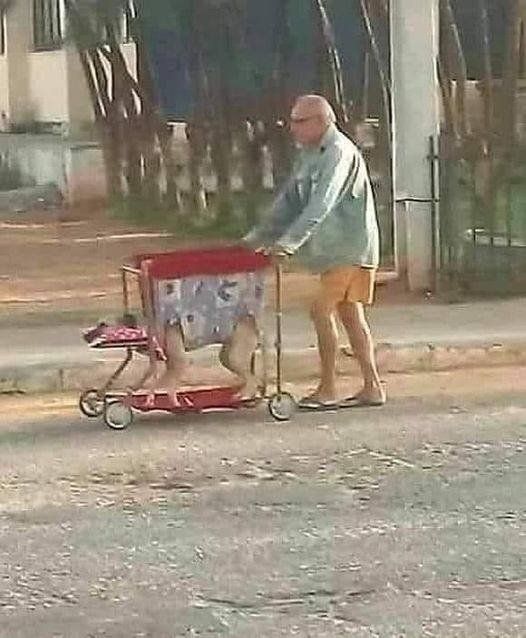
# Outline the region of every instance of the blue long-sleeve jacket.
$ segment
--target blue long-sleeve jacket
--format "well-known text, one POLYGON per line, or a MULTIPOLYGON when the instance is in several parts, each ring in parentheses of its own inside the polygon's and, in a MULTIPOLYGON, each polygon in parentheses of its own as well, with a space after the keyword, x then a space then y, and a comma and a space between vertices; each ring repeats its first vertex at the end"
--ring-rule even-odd
POLYGON ((278 245, 295 257, 312 272, 323 272, 337 266, 354 265, 377 267, 379 260, 379 232, 374 199, 366 164, 357 146, 333 125, 329 127, 318 147, 304 148, 299 152, 292 174, 260 225, 247 238, 251 243, 268 246, 278 245))

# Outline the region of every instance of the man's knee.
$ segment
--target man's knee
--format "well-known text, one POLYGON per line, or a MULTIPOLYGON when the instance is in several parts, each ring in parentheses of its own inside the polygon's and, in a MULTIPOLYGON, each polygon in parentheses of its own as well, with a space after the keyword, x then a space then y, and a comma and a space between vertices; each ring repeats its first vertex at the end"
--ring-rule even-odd
POLYGON ((255 319, 251 316, 248 316, 241 319, 236 325, 232 334, 230 341, 232 348, 240 348, 244 350, 253 350, 257 347, 258 339, 258 332, 255 319))
POLYGON ((344 301, 339 303, 337 308, 340 318, 346 322, 356 327, 360 327, 365 319, 365 317, 362 304, 357 302, 344 301))
POLYGON ((254 317, 245 317, 239 321, 235 327, 231 337, 228 342, 224 344, 220 352, 219 358, 221 363, 228 369, 245 367, 249 364, 258 344, 258 333, 256 323, 254 317))
POLYGON ((222 346, 219 352, 219 361, 222 365, 228 369, 230 366, 230 343, 226 341, 222 346))
POLYGON ((310 315, 312 320, 316 323, 318 322, 331 320, 334 313, 334 307, 325 300, 321 298, 314 300, 311 306, 310 311, 310 315))
POLYGON ((169 362, 170 361, 184 359, 185 355, 185 351, 183 334, 180 325, 167 325, 165 328, 165 353, 169 362))

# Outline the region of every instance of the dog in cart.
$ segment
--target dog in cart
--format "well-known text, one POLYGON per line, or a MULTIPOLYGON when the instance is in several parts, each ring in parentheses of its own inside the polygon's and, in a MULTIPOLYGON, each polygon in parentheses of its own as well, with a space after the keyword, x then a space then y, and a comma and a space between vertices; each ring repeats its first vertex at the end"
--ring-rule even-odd
POLYGON ((282 268, 281 261, 243 247, 201 249, 135 256, 131 264, 121 267, 124 312, 122 320, 115 325, 102 323, 84 332, 84 339, 90 347, 99 350, 124 349, 126 353, 123 361, 102 387, 87 390, 80 396, 79 407, 83 414, 92 418, 101 416, 108 427, 117 430, 125 429, 133 422, 134 414, 158 411, 176 414, 253 407, 267 399, 270 414, 278 421, 287 421, 294 415, 296 404, 291 394, 283 391, 282 340, 282 268), (182 383, 186 353, 212 344, 221 344, 220 362, 239 379, 239 383, 231 386, 184 387, 182 383), (276 390, 271 396, 267 395, 268 360, 261 328, 264 300, 265 275, 272 263, 275 267, 276 287, 275 313, 276 325, 276 390), (115 384, 136 355, 147 356, 149 363, 147 371, 129 391, 115 391, 115 384), (138 283, 144 321, 141 326, 130 311, 130 280, 132 276, 138 283), (262 350, 262 373, 258 379, 256 362, 258 349, 262 350), (160 365, 165 367, 164 376, 159 374, 160 365))

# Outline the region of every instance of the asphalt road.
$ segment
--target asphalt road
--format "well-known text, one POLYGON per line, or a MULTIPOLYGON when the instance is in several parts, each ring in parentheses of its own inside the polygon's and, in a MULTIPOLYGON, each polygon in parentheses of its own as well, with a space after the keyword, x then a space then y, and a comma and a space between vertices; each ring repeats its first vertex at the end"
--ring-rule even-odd
POLYGON ((526 636, 526 552, 524 487, 526 476, 526 397, 523 380, 514 384, 502 377, 492 391, 487 377, 470 379, 477 391, 461 392, 466 373, 414 379, 409 383, 428 392, 400 391, 388 408, 301 416, 288 425, 274 425, 263 411, 202 416, 175 420, 170 417, 141 418, 125 433, 113 433, 97 422, 82 420, 61 398, 38 403, 16 398, 0 400, 0 634, 1 638, 226 636, 231 637, 439 636, 443 637, 526 636))

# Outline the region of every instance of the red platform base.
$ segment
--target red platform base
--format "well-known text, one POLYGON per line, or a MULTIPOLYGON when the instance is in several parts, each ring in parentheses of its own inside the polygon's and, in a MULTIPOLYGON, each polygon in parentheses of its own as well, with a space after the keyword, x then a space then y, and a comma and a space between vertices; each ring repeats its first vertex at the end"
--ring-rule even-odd
POLYGON ((160 411, 174 413, 180 413, 199 412, 216 409, 237 409, 255 404, 253 400, 249 401, 241 400, 237 395, 241 388, 237 387, 228 387, 216 388, 195 388, 182 390, 173 395, 163 392, 153 392, 141 391, 128 394, 111 393, 107 398, 118 399, 134 410, 141 412, 160 411))

